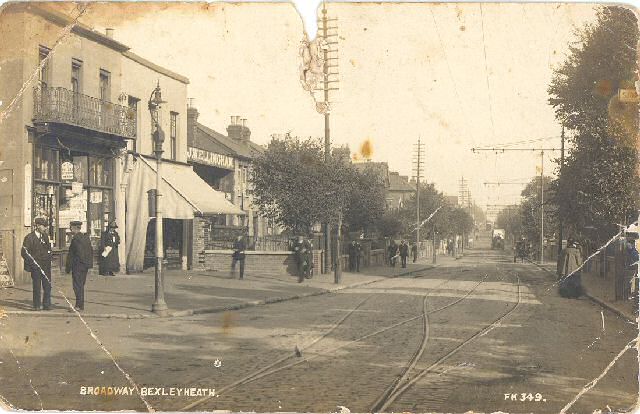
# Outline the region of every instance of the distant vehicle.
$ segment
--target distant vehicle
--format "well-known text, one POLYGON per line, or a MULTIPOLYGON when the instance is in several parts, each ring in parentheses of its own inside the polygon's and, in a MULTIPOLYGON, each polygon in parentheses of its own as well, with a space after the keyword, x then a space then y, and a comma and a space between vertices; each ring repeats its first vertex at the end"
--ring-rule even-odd
POLYGON ((505 230, 503 229, 494 229, 492 233, 492 239, 491 248, 494 249, 498 249, 503 250, 504 248, 505 234, 505 230))

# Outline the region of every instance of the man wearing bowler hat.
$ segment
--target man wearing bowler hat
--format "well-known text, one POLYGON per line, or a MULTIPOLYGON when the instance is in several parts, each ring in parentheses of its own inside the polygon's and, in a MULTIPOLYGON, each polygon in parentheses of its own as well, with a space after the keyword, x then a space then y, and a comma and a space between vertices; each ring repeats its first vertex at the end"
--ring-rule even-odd
POLYGON ((81 231, 82 221, 72 221, 70 225, 73 236, 69 248, 69 252, 67 256, 65 269, 67 273, 72 273, 73 288, 76 298, 76 302, 75 306, 76 310, 84 310, 84 288, 88 269, 93 268, 93 250, 91 245, 89 236, 81 231))
POLYGON ((43 218, 36 218, 34 221, 35 229, 25 237, 21 251, 21 255, 24 260, 24 270, 31 273, 33 292, 33 310, 40 310, 42 304, 44 310, 49 310, 51 307, 51 265, 52 259, 51 250, 51 246, 47 232, 47 220, 43 218), (41 303, 41 290, 42 292, 42 302, 41 303))

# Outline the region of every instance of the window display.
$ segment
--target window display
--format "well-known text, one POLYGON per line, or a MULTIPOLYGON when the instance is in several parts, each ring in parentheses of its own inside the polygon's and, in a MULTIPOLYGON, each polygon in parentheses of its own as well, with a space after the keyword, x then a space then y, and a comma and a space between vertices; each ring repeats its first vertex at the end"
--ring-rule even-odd
POLYGON ((90 156, 81 153, 44 147, 36 147, 34 153, 34 177, 33 210, 34 217, 47 217, 49 224, 49 236, 55 247, 67 248, 71 239, 70 222, 78 220, 83 222, 82 231, 88 233, 95 248, 99 244, 101 233, 113 216, 114 212, 113 197, 113 158, 90 156))

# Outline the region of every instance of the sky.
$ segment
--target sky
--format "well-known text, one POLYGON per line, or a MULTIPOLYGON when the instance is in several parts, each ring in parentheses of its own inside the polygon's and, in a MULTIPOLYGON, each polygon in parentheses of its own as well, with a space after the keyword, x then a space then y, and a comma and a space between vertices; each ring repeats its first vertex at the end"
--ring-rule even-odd
MULTIPOLYGON (((413 147, 419 137, 426 147, 425 177, 447 195, 457 195, 461 177, 467 178, 472 197, 480 206, 513 203, 518 201, 522 184, 484 184, 500 182, 521 183, 539 174, 540 152, 471 152, 473 147, 491 147, 521 141, 539 140, 512 148, 559 148, 561 130, 546 99, 553 68, 565 61, 570 43, 576 40, 575 29, 595 20, 594 4, 500 3, 327 3, 329 17, 337 18, 339 90, 332 95, 331 130, 332 143, 338 146, 348 144, 355 153, 366 139, 373 143, 373 161, 387 161, 391 169, 411 177, 413 147)), ((299 48, 304 32, 303 22, 291 3, 236 3, 214 4, 193 3, 93 5, 81 20, 99 30, 112 26, 115 39, 129 45, 134 52, 191 79, 187 92, 200 112, 199 122, 224 133, 231 115, 242 115, 252 131, 251 139, 259 144, 268 144, 271 134, 289 132, 293 135, 323 137, 324 117, 316 112, 312 97, 301 88, 299 48)), ((559 152, 545 152, 544 172, 552 175, 559 152)))

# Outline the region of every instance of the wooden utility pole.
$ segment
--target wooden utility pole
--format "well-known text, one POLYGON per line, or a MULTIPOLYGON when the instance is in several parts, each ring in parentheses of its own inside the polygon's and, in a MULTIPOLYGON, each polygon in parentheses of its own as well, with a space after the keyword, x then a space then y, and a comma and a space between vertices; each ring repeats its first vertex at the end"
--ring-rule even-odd
MULTIPOLYGON (((330 126, 330 91, 338 90, 337 85, 330 86, 338 82, 337 77, 338 73, 332 71, 332 68, 337 68, 337 41, 338 35, 336 30, 337 26, 329 26, 329 22, 334 22, 338 19, 331 19, 327 17, 326 3, 323 1, 322 16, 319 20, 321 27, 320 34, 322 42, 323 74, 323 80, 321 90, 323 94, 324 118, 324 157, 325 163, 329 162, 331 155, 330 126)), ((324 271, 329 273, 331 266, 331 232, 329 223, 323 223, 324 245, 324 271)), ((336 252, 336 260, 339 253, 340 252, 336 252)))
MULTIPOLYGON (((565 139, 564 124, 562 125, 561 140, 561 154, 559 176, 558 178, 559 182, 559 190, 562 195, 563 188, 562 184, 563 178, 563 172, 565 153, 565 139)), ((558 238, 557 253, 557 257, 558 263, 561 258, 562 253, 563 235, 563 214, 561 210, 558 215, 559 221, 558 238)))
POLYGON ((414 165, 414 171, 416 182, 416 245, 419 250, 420 244, 420 229, 421 225, 420 202, 420 180, 422 176, 423 170, 423 165, 425 157, 424 150, 424 145, 421 141, 420 136, 418 139, 417 144, 414 145, 414 157, 413 161, 414 165))

